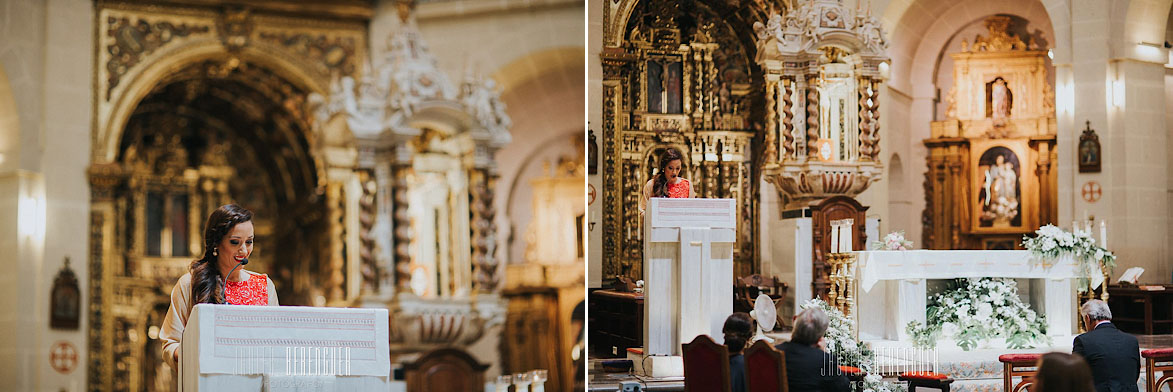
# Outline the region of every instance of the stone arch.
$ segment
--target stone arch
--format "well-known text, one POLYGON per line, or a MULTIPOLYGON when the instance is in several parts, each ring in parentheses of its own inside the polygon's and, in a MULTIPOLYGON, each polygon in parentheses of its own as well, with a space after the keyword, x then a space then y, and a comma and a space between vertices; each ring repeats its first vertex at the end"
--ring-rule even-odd
MULTIPOLYGON (((1122 41, 1119 47, 1125 53, 1115 53, 1121 57, 1129 57, 1141 60, 1167 62, 1167 58, 1162 59, 1149 53, 1142 52, 1141 43, 1155 44, 1159 45, 1166 41, 1166 34, 1171 8, 1173 8, 1173 0, 1130 0, 1128 4, 1122 31, 1122 41)), ((1162 49, 1157 52, 1164 52, 1162 49)))
POLYGON ((310 92, 324 94, 328 93, 328 88, 298 66, 284 59, 284 55, 264 48, 246 47, 235 53, 229 53, 218 40, 205 40, 169 48, 158 55, 154 61, 128 73, 123 78, 126 82, 125 86, 115 90, 115 95, 108 101, 108 115, 99 118, 96 140, 93 159, 95 163, 107 163, 115 161, 119 143, 128 120, 135 109, 146 95, 171 73, 193 64, 212 59, 236 58, 240 61, 258 64, 281 76, 286 80, 310 92))
POLYGON ((0 68, 0 171, 5 171, 19 166, 20 136, 21 132, 18 112, 7 74, 1 65, 0 68))
MULTIPOLYGON (((965 26, 990 15, 1009 14, 1024 18, 1042 30, 1054 55, 1053 64, 1069 64, 1071 39, 1069 0, 1033 0, 1025 2, 1010 0, 995 0, 979 2, 956 2, 944 0, 896 0, 889 4, 882 14, 882 22, 889 39, 889 56, 892 60, 890 71, 888 110, 898 112, 888 116, 889 121, 900 121, 889 126, 889 150, 912 162, 924 162, 928 151, 920 141, 929 137, 937 86, 935 76, 946 47, 965 26)), ((919 212, 925 208, 924 191, 920 181, 906 181, 900 190, 889 182, 889 193, 905 195, 903 209, 919 212)), ((905 223, 906 238, 921 238, 922 225, 916 219, 905 223)), ((922 178, 927 168, 920 164, 915 164, 905 170, 907 175, 904 179, 922 178)), ((894 214, 890 214, 892 227, 900 227, 894 214)), ((942 86, 941 101, 946 99, 949 90, 942 86)))
POLYGON ((571 143, 576 139, 582 139, 585 131, 581 116, 585 101, 581 86, 585 85, 584 69, 585 55, 582 47, 559 47, 532 52, 513 60, 490 74, 503 90, 501 98, 513 123, 511 130, 512 142, 498 151, 497 158, 502 194, 497 198, 498 210, 506 212, 499 215, 498 227, 507 228, 499 239, 508 256, 508 262, 520 261, 525 249, 524 233, 532 217, 531 205, 532 193, 527 181, 539 177, 543 160, 557 159, 557 154, 569 154, 572 149, 584 149, 571 143))
POLYGON ((935 0, 919 0, 915 9, 905 9, 906 13, 899 15, 899 23, 890 21, 895 8, 889 8, 884 17, 885 28, 889 33, 889 55, 893 59, 890 85, 917 97, 932 85, 932 77, 941 52, 945 45, 954 38, 955 34, 967 25, 987 16, 998 14, 1014 14, 1035 23, 1051 41, 1050 47, 1055 48, 1055 62, 1061 62, 1058 48, 1063 48, 1069 37, 1061 36, 1059 24, 1046 5, 1038 1, 996 0, 972 3, 959 3, 935 0), (898 27, 892 27, 892 23, 898 23, 898 27))

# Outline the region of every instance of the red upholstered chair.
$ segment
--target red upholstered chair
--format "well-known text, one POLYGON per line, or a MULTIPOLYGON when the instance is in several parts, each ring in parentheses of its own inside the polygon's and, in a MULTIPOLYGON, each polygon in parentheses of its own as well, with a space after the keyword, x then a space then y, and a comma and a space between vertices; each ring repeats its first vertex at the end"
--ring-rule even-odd
POLYGON ((999 356, 999 361, 1004 364, 1004 390, 1008 392, 1016 392, 1027 389, 1026 387, 1033 384, 1033 379, 1037 372, 1037 364, 1042 354, 1036 353, 1026 353, 1022 354, 1006 354, 999 356), (1014 376, 1023 378, 1019 383, 1012 386, 1014 376))
POLYGON ((723 345, 718 344, 706 335, 698 335, 691 343, 683 344, 684 386, 684 392, 731 392, 729 356, 727 348, 723 345))
POLYGON ((954 380, 947 375, 933 372, 922 371, 916 372, 904 372, 898 376, 898 380, 908 382, 908 391, 916 391, 916 387, 931 388, 938 389, 944 392, 950 391, 950 385, 954 380))
POLYGON ((749 347, 744 354, 747 388, 748 392, 788 392, 788 386, 785 363, 785 354, 763 340, 759 340, 749 347))
POLYGON ((1146 392, 1154 392, 1159 391, 1163 385, 1169 385, 1173 388, 1173 354, 1173 348, 1165 348, 1159 349, 1142 350, 1141 355, 1146 359, 1146 392), (1158 379, 1155 372, 1161 372, 1162 376, 1158 379))

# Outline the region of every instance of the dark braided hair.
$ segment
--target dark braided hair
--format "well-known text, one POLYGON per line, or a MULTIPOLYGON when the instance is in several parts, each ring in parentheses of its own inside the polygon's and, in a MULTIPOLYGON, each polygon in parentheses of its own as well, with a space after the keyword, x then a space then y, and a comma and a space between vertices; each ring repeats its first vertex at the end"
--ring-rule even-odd
POLYGON ((677 150, 673 148, 668 148, 661 154, 659 164, 659 171, 654 180, 651 197, 669 197, 667 178, 665 173, 668 165, 673 161, 683 159, 682 154, 677 150))
POLYGON ((212 212, 207 221, 204 233, 204 248, 203 257, 193 262, 190 267, 192 280, 192 298, 195 304, 203 303, 224 304, 223 279, 217 260, 213 252, 224 237, 238 224, 250 221, 253 215, 251 211, 234 204, 226 204, 212 212))
POLYGON ((752 335, 752 320, 748 314, 743 312, 737 312, 730 315, 726 320, 722 329, 725 344, 728 349, 730 354, 738 353, 742 351, 752 335))

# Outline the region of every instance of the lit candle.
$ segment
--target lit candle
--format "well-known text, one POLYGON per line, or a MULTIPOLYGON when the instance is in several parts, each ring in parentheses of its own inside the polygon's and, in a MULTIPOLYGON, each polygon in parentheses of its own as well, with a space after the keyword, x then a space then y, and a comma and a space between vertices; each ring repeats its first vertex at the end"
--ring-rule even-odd
POLYGON ((1107 246, 1106 225, 1106 220, 1101 220, 1100 230, 1101 242, 1101 247, 1107 249, 1108 244, 1107 246))
POLYGON ((839 225, 832 225, 831 228, 831 253, 839 253, 839 225))

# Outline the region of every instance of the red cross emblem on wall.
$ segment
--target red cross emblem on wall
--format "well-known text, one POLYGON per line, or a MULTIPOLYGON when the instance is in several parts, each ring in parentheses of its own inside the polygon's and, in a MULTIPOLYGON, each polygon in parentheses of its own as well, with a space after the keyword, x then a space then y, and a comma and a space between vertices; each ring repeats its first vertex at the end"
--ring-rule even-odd
POLYGON ((1088 202, 1091 203, 1097 202, 1102 196, 1102 191, 1101 187, 1097 182, 1093 181, 1089 181, 1083 185, 1081 192, 1083 199, 1088 202))
POLYGON ((62 374, 68 374, 76 367, 78 360, 76 350, 73 345, 68 342, 62 341, 58 341, 51 349, 49 359, 52 368, 62 374))

